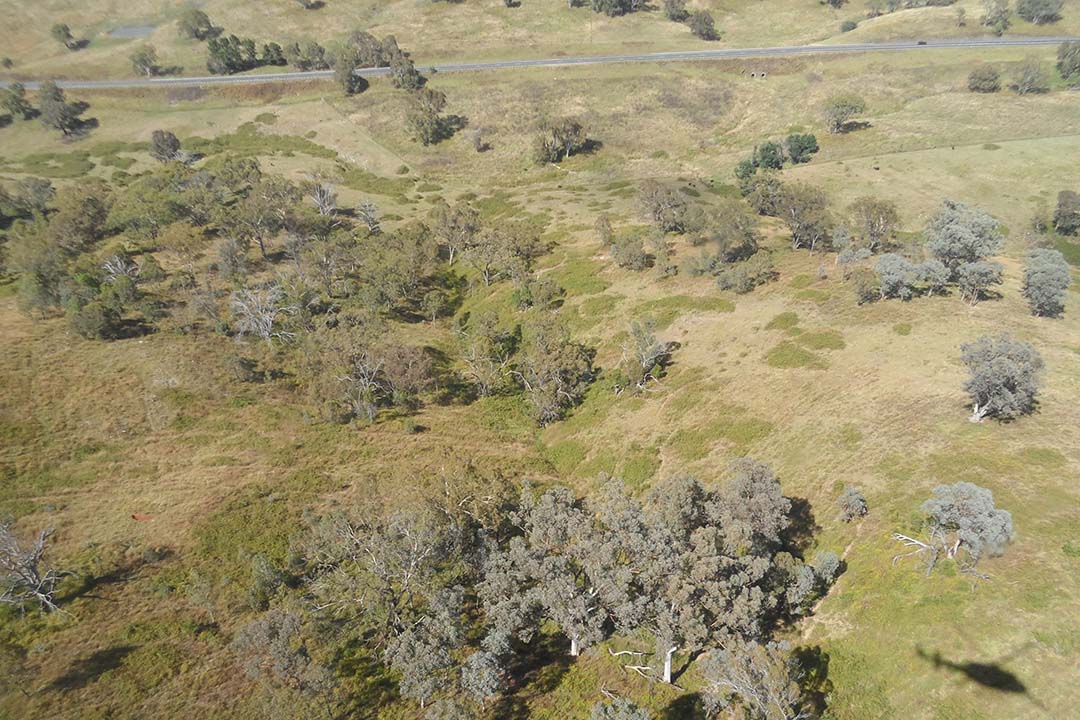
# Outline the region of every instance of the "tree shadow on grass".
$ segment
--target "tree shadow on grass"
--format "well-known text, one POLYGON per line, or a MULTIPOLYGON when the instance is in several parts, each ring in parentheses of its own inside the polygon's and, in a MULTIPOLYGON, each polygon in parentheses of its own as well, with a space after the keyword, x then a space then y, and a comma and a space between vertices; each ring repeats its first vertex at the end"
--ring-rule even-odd
POLYGON ((53 681, 50 685, 51 689, 63 691, 76 690, 84 687, 92 683, 108 671, 118 668, 126 656, 136 649, 134 645, 121 645, 93 652, 90 656, 76 661, 64 674, 53 681))
POLYGON ((784 534, 785 549, 802 559, 804 554, 813 544, 814 538, 821 528, 816 522, 811 504, 806 498, 791 497, 790 524, 784 534))
POLYGON ((673 700, 663 711, 660 716, 661 720, 697 720, 706 717, 703 702, 700 693, 683 694, 673 700))

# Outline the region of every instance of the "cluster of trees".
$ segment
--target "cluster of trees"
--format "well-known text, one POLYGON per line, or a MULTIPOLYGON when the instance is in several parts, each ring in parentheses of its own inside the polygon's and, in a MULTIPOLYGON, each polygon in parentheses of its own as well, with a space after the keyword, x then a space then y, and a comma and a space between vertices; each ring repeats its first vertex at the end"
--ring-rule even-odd
MULTIPOLYGON (((809 538, 769 466, 746 458, 734 464, 730 481, 722 487, 710 487, 691 477, 677 476, 658 483, 642 500, 629 494, 620 480, 608 480, 594 497, 580 498, 567 488, 554 486, 540 493, 526 484, 516 500, 506 483, 488 478, 446 478, 440 492, 408 511, 387 512, 371 507, 330 514, 313 523, 291 569, 307 600, 301 610, 291 609, 272 591, 266 599, 270 609, 240 632, 232 646, 247 669, 299 694, 330 701, 328 673, 314 662, 307 643, 317 642, 318 626, 341 629, 384 659, 397 681, 400 694, 436 716, 469 703, 480 707, 496 701, 519 681, 512 669, 538 650, 537 637, 557 631, 563 651, 573 658, 616 634, 637 649, 610 654, 644 676, 671 683, 676 654, 730 653, 725 667, 704 667, 714 704, 736 700, 750 708, 755 701, 749 687, 730 686, 736 667, 756 664, 764 647, 797 678, 796 656, 783 646, 770 644, 775 629, 806 612, 827 591, 842 567, 836 555, 825 551, 808 562, 801 557, 809 538)), ((615 710, 642 713, 625 700, 594 708, 594 717, 613 717, 615 710)), ((797 690, 787 697, 786 711, 805 709, 810 699, 797 690)))
POLYGON ((739 162, 736 167, 735 172, 741 187, 745 189, 758 171, 779 170, 783 168, 786 161, 796 164, 809 162, 811 158, 819 149, 817 138, 812 134, 792 133, 783 141, 768 141, 754 147, 751 156, 739 162))
MULTIPOLYGON (((1023 61, 1016 69, 1013 75, 1013 80, 1010 86, 1016 93, 1022 95, 1047 92, 1050 88, 1050 75, 1045 65, 1037 57, 1030 57, 1023 61)), ((1000 72, 993 66, 986 64, 973 69, 968 77, 968 87, 972 92, 989 93, 998 92, 1002 86, 1002 80, 1000 72)))
POLYGON ((250 38, 242 38, 232 34, 225 36, 213 36, 207 40, 207 70, 213 74, 231 74, 269 65, 281 66, 287 64, 281 45, 272 42, 264 44, 260 51, 256 42, 250 38))
POLYGON ((716 29, 714 19, 711 13, 704 10, 691 12, 687 8, 686 0, 664 0, 663 7, 665 15, 668 19, 674 22, 686 23, 694 35, 705 40, 713 40, 718 39, 719 35, 716 29))
POLYGON ((927 242, 925 246, 932 257, 917 264, 899 255, 890 253, 882 256, 877 262, 875 269, 878 277, 880 297, 909 299, 918 291, 930 294, 941 293, 950 284, 956 285, 962 297, 974 304, 993 286, 1001 283, 1002 268, 1000 264, 986 259, 999 251, 1003 242, 996 220, 983 211, 951 200, 946 200, 942 208, 929 222, 925 231, 927 242))
POLYGON ((533 160, 538 164, 554 163, 567 159, 572 155, 585 151, 590 145, 585 128, 581 123, 572 118, 559 118, 541 120, 539 130, 533 142, 533 160))
POLYGON ((84 337, 105 339, 149 331, 163 323, 187 333, 203 328, 252 339, 252 353, 294 365, 299 387, 315 412, 327 420, 375 419, 385 407, 398 414, 414 411, 421 396, 450 374, 461 375, 454 383, 474 396, 520 392, 541 424, 553 423, 579 402, 595 376, 592 350, 573 340, 556 313, 563 290, 533 271, 534 260, 546 251, 541 226, 532 221, 487 223, 468 203, 438 204, 424 221, 414 219, 389 232, 381 228, 375 206, 339 209, 333 178, 315 175, 299 183, 263 173, 255 160, 217 155, 195 168, 173 134, 160 130, 152 136, 151 152, 162 164, 113 188, 98 180, 54 193, 47 181, 26 181, 2 197, 5 212, 17 216, 8 245, 8 267, 17 273, 20 305, 30 313, 67 315, 72 329, 84 337), (464 262, 476 287, 512 282, 514 306, 520 314, 508 327, 492 315, 463 316, 457 327, 458 346, 451 367, 436 367, 429 351, 388 341, 387 320, 417 322, 447 314, 460 302, 469 280, 458 271, 464 262), (166 277, 154 255, 161 251, 175 258, 180 268, 166 277), (105 252, 103 240, 123 233, 128 250, 105 252), (168 314, 163 301, 165 289, 187 297, 168 314), (199 256, 212 261, 204 271, 195 269, 199 256))
POLYGON ((68 100, 63 90, 54 81, 44 81, 37 94, 38 107, 34 107, 29 98, 25 86, 16 82, 0 90, 0 105, 10 116, 14 120, 27 120, 38 118, 46 127, 59 130, 66 136, 78 134, 97 121, 81 119, 88 106, 82 102, 68 100))
POLYGON ((673 232, 685 235, 693 246, 702 248, 698 255, 687 262, 686 269, 692 275, 714 274, 720 288, 746 292, 776 277, 770 253, 759 250, 757 221, 744 202, 726 198, 707 208, 689 202, 683 194, 657 181, 647 181, 639 187, 639 201, 642 212, 652 225, 653 262, 660 276, 672 275, 677 270, 670 260, 670 251, 665 236, 673 232))
MULTIPOLYGON (((1063 0, 1017 0, 1015 8, 1016 14, 1026 21, 1038 25, 1052 23, 1061 19, 1061 11, 1064 5, 1063 0)), ((983 14, 981 20, 982 25, 990 28, 996 35, 1001 35, 1010 27, 1012 11, 1008 0, 982 0, 982 6, 983 14)))

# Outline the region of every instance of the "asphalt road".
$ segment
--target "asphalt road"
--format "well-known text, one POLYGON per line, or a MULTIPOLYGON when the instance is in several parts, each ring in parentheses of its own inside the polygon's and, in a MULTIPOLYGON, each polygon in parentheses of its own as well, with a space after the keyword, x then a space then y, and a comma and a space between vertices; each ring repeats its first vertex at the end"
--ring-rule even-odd
MULTIPOLYGON (((823 54, 926 50, 1013 47, 1057 45, 1065 41, 1080 39, 1066 36, 1042 37, 1001 37, 914 40, 861 44, 792 46, 663 52, 638 54, 495 61, 428 65, 416 64, 422 72, 460 72, 542 67, 558 67, 618 63, 644 63, 823 54)), ((332 77, 333 71, 310 71, 244 75, 83 80, 57 80, 58 85, 66 89, 113 89, 248 84, 320 80, 332 77)), ((357 71, 363 77, 376 77, 388 74, 388 68, 370 68, 357 71)), ((36 89, 41 81, 24 81, 27 89, 36 89)), ((10 81, 0 81, 0 85, 7 86, 10 81)))

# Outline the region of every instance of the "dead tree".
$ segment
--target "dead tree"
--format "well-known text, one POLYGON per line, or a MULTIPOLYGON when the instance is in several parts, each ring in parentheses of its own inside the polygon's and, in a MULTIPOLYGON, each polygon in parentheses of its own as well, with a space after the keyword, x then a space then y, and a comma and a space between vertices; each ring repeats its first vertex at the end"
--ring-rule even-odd
POLYGON ((55 591, 61 579, 73 573, 46 567, 43 562, 47 542, 53 533, 52 529, 40 530, 32 546, 23 548, 14 532, 10 521, 0 522, 0 593, 0 603, 10 604, 23 609, 27 602, 37 602, 42 611, 51 612, 59 609, 54 602, 55 591))

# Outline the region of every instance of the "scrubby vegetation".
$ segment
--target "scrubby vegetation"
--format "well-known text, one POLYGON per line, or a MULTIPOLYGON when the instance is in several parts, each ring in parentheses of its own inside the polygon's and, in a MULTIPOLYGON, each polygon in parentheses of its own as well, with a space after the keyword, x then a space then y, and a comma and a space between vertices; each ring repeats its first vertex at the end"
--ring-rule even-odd
MULTIPOLYGON (((424 38, 438 24, 449 48, 475 3, 382 4, 365 31, 334 27, 335 1, 260 8, 289 23, 243 25, 228 2, 177 11, 148 44, 126 45, 124 72, 164 73, 155 49, 233 74, 265 64, 335 72, 321 84, 122 90, 4 89, 0 189, 0 322, 10 343, 0 363, 0 716, 133 717, 644 718, 1065 717, 1075 704, 1073 487, 1077 455, 1075 296, 1075 123, 1066 94, 1072 45, 1026 58, 1029 48, 893 53, 888 64, 854 55, 431 73, 424 38)), ((567 19, 579 34, 662 32, 687 43, 742 34, 759 11, 698 2, 485 5, 491 26, 513 17, 520 47, 567 19)), ((806 33, 863 11, 837 2, 799 6, 806 33)), ((953 18, 937 3, 911 3, 891 19, 953 18)), ((94 56, 103 43, 92 29, 78 54, 52 40, 55 56, 94 56)), ((887 22, 846 20, 848 31, 873 38, 887 22)), ((487 52, 488 25, 473 23, 476 53, 487 52)))

